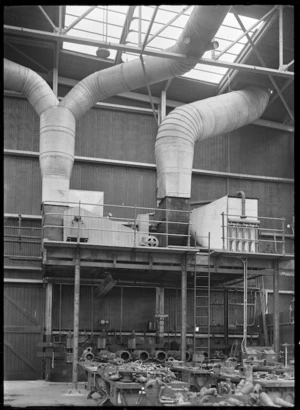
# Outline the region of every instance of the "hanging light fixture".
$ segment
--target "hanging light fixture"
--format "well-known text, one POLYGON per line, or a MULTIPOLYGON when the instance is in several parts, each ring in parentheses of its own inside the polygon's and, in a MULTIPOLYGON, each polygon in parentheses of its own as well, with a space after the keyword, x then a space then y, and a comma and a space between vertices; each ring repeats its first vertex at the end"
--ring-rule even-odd
MULTIPOLYGON (((105 9, 103 9, 103 42, 104 40, 107 44, 108 23, 108 6, 105 6, 105 9), (105 33, 105 38, 104 35, 104 31, 105 33), (104 14, 105 12, 105 16, 104 14)), ((99 47, 96 52, 97 57, 102 58, 107 58, 110 56, 110 52, 108 49, 99 47)))

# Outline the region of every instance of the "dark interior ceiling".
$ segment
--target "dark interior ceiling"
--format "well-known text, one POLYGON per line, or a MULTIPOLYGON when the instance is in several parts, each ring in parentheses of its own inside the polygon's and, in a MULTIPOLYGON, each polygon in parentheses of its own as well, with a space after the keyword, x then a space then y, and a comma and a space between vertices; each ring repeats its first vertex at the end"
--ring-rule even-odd
MULTIPOLYGON (((271 98, 271 103, 263 115, 262 119, 280 123, 293 124, 294 96, 294 83, 292 79, 276 75, 264 74, 239 70, 231 79, 229 84, 221 92, 243 88, 250 84, 271 88, 274 92, 271 98)), ((54 68, 56 40, 44 39, 42 35, 35 38, 30 37, 20 30, 13 33, 9 33, 4 30, 4 57, 15 62, 30 68, 42 75, 48 75, 48 83, 52 84, 52 69, 54 68)), ((62 43, 60 41, 58 75, 77 82, 96 71, 112 66, 112 61, 101 59, 95 56, 85 55, 61 49, 62 43)), ((262 59, 266 68, 279 70, 279 20, 278 14, 255 48, 259 53, 260 57, 252 50, 242 64, 253 66, 262 67, 262 59)), ((38 6, 5 6, 3 17, 4 26, 11 26, 53 33, 53 28, 38 6)), ((213 96, 220 92, 218 85, 203 82, 182 77, 173 79, 167 91, 167 99, 183 103, 187 103, 213 96)), ((294 60, 294 6, 287 5, 283 7, 283 28, 282 32, 283 40, 283 64, 288 64, 294 60)), ((261 18, 275 6, 269 5, 235 5, 234 8, 239 15, 243 15, 248 17, 261 18)), ((42 6, 56 27, 59 25, 59 6, 42 6)), ((151 94, 159 98, 166 85, 166 81, 151 85, 151 94)), ((141 94, 148 95, 147 87, 133 91, 141 94)), ((291 64, 287 70, 293 72, 295 64, 291 64)), ((63 16, 65 7, 63 6, 63 16)))

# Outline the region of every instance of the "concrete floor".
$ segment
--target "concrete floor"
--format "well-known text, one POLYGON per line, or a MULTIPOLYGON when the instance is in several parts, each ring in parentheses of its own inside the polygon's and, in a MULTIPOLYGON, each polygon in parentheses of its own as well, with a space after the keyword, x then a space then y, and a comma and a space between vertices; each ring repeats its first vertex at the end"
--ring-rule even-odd
MULTIPOLYGON (((39 407, 37 408, 52 406, 80 406, 82 407, 97 406, 96 400, 87 398, 89 391, 85 389, 85 383, 78 383, 78 391, 72 391, 72 383, 47 382, 42 380, 28 381, 4 381, 3 385, 4 393, 4 406, 19 407, 25 408, 28 407, 39 407)), ((97 397, 97 393, 93 394, 97 397)))

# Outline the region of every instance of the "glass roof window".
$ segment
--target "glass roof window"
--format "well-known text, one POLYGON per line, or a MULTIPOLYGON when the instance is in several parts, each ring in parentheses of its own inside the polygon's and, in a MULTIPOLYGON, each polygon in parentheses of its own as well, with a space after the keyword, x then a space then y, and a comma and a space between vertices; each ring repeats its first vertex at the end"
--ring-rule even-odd
MULTIPOLYGON (((85 6, 66 6, 65 28, 73 25, 66 35, 96 40, 106 43, 119 44, 122 35, 129 6, 99 6, 95 7, 85 6)), ((193 9, 193 6, 181 6, 161 5, 158 9, 147 40, 146 49, 162 51, 174 45, 179 37, 193 9)), ((235 62, 248 43, 247 35, 241 38, 243 31, 233 13, 229 11, 214 38, 219 44, 218 48, 204 53, 203 58, 228 62, 235 62), (235 44, 228 48, 233 42, 235 44)), ((126 45, 138 47, 143 45, 156 6, 136 6, 133 15, 125 41, 126 45)), ((200 63, 182 77, 214 84, 219 84, 228 71, 226 68, 200 63)), ((62 48, 96 56, 97 47, 64 42, 62 48)), ((259 20, 243 16, 239 16, 246 29, 249 29, 259 20)), ((139 57, 136 53, 122 52, 122 61, 125 62, 139 57)), ((263 20, 249 32, 250 39, 262 25, 263 20)), ((109 48, 110 54, 108 60, 114 61, 117 51, 109 48)))

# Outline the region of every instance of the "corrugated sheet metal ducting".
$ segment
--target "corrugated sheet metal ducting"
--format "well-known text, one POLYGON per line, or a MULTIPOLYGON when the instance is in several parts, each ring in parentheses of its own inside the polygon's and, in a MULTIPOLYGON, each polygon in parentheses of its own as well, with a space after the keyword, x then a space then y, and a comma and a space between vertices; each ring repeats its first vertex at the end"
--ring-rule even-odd
POLYGON ((167 197, 191 198, 191 181, 195 142, 230 132, 253 122, 259 118, 266 108, 269 100, 270 90, 251 86, 243 90, 232 92, 178 107, 171 112, 162 122, 159 128, 155 145, 155 152, 157 168, 157 195, 159 199, 167 197))
POLYGON ((154 57, 145 57, 144 61, 147 78, 145 78, 141 60, 137 59, 94 73, 77 84, 64 98, 59 104, 51 89, 36 73, 17 64, 6 60, 4 68, 4 88, 25 93, 38 114, 41 115, 40 134, 40 163, 43 181, 42 200, 68 201, 68 193, 70 180, 74 159, 75 133, 76 121, 90 109, 96 102, 116 94, 168 79, 187 72, 196 65, 197 59, 203 55, 229 10, 229 6, 195 6, 191 15, 176 44, 167 51, 188 55, 187 59, 179 61, 154 57))

